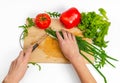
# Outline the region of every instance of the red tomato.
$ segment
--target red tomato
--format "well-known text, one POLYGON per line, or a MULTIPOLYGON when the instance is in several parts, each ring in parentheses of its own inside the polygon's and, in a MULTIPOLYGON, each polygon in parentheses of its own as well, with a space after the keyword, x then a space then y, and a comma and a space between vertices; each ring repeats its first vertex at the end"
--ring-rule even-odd
POLYGON ((51 22, 51 20, 49 15, 45 13, 40 13, 42 14, 38 14, 35 19, 35 23, 37 27, 41 29, 45 29, 48 28, 51 22))
POLYGON ((81 18, 81 14, 80 13, 76 8, 73 7, 69 9, 61 14, 60 19, 60 20, 67 29, 73 28, 73 27, 77 26, 80 22, 81 18))

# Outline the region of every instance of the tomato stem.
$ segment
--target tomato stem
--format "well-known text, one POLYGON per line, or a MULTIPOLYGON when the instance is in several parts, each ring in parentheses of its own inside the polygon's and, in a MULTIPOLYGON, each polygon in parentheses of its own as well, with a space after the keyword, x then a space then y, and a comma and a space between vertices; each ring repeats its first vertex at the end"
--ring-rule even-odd
POLYGON ((41 18, 40 16, 40 21, 44 21, 48 19, 46 17, 42 16, 41 18))

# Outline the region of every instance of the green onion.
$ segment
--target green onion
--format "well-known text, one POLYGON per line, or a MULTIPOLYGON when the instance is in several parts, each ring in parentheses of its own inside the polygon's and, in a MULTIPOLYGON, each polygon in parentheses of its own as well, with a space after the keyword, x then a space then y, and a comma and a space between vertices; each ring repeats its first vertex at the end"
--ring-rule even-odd
MULTIPOLYGON (((75 35, 76 39, 77 42, 78 46, 78 47, 80 51, 80 54, 93 66, 104 79, 104 82, 107 83, 107 81, 104 75, 100 72, 99 68, 105 67, 103 66, 107 63, 113 67, 115 67, 112 63, 108 61, 108 59, 115 60, 113 61, 118 61, 118 60, 111 57, 106 54, 104 50, 97 46, 93 45, 82 39, 82 37, 76 36, 75 35), (81 51, 85 52, 94 57, 95 59, 95 63, 96 64, 92 63, 92 61, 85 56, 81 51)), ((55 31, 54 31, 50 28, 49 28, 45 30, 48 34, 54 38, 58 39, 57 38, 55 31)), ((62 34, 62 32, 60 31, 61 36, 62 34)))

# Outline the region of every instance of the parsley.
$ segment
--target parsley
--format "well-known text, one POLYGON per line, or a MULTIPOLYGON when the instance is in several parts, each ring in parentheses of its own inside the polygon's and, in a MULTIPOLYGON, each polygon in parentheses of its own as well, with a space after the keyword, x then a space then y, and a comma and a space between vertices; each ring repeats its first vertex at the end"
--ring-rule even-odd
POLYGON ((82 18, 81 19, 81 23, 78 24, 78 28, 83 31, 83 33, 84 37, 91 38, 93 41, 93 43, 101 48, 105 47, 103 48, 107 47, 107 43, 109 42, 104 40, 105 36, 106 35, 107 35, 110 24, 110 21, 109 23, 108 19, 106 15, 106 11, 102 8, 99 9, 100 14, 97 14, 97 13, 93 11, 94 12, 89 12, 85 13, 87 12, 82 12, 81 14, 82 18))
POLYGON ((27 20, 28 24, 25 24, 21 26, 19 26, 19 28, 23 28, 23 35, 22 39, 24 39, 28 34, 28 28, 33 27, 31 26, 35 26, 35 24, 32 19, 33 18, 29 18, 28 16, 27 20))
POLYGON ((100 15, 101 13, 107 21, 108 19, 106 15, 106 12, 103 8, 99 8, 100 15))

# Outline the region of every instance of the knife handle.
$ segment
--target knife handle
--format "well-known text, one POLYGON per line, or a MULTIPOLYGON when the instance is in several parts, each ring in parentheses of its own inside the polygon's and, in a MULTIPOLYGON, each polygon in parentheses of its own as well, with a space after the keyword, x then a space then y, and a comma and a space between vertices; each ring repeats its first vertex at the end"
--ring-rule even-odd
POLYGON ((32 52, 36 49, 39 45, 37 42, 33 47, 32 52))

